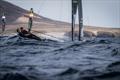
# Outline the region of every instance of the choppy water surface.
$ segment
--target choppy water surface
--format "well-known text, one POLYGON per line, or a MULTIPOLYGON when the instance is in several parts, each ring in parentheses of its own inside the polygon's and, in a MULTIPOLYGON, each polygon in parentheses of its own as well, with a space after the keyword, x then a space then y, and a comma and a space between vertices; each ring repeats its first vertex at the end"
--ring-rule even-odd
POLYGON ((72 42, 69 41, 61 42, 50 40, 45 40, 41 41, 26 39, 19 39, 19 37, 15 36, 10 37, 6 36, 2 37, 0 37, 0 80, 49 80, 119 80, 120 78, 120 39, 118 38, 98 38, 90 40, 91 39, 79 42, 78 41, 72 42))

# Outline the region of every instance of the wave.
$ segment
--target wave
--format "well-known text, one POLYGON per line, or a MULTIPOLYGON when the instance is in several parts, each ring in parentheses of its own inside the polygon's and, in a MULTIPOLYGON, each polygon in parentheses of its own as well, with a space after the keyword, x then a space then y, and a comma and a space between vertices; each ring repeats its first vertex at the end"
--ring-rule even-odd
POLYGON ((87 39, 83 41, 77 41, 73 42, 69 41, 65 42, 59 42, 54 40, 46 39, 40 41, 32 39, 23 38, 19 38, 19 37, 15 35, 16 36, 0 36, 0 58, 1 62, 0 69, 0 80, 119 80, 120 78, 120 57, 119 52, 120 54, 119 47, 120 42, 119 39, 113 38, 101 38, 87 39))
POLYGON ((48 39, 43 39, 39 41, 39 40, 32 39, 24 38, 20 37, 16 35, 13 36, 0 36, 0 43, 1 45, 0 46, 7 45, 21 45, 19 46, 28 45, 41 45, 39 44, 43 42, 47 43, 54 42, 59 42, 54 40, 48 39))

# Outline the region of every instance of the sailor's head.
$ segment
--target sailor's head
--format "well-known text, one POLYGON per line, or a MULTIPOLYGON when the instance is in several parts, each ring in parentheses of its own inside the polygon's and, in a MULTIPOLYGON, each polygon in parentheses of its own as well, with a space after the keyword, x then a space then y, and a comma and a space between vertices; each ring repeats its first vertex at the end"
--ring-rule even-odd
POLYGON ((31 11, 33 11, 33 8, 30 8, 31 11))
POLYGON ((23 30, 23 27, 20 27, 20 30, 23 30))

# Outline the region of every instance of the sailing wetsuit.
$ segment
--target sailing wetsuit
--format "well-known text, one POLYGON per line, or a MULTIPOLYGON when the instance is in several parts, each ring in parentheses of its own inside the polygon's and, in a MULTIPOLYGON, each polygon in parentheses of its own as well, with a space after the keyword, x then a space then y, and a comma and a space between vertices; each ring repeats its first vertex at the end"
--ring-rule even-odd
POLYGON ((5 29, 6 19, 5 21, 6 17, 4 16, 2 16, 2 32, 6 31, 5 30, 5 29))

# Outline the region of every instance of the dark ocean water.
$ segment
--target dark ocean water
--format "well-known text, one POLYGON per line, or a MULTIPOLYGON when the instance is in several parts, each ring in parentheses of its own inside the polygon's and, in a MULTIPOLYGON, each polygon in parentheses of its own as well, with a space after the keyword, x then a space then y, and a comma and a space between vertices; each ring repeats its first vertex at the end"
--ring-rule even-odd
POLYGON ((47 39, 40 41, 29 39, 20 38, 16 36, 1 36, 0 39, 0 80, 120 80, 120 38, 101 38, 87 39, 83 41, 75 41, 73 42, 69 41, 61 42, 48 39, 47 39))

